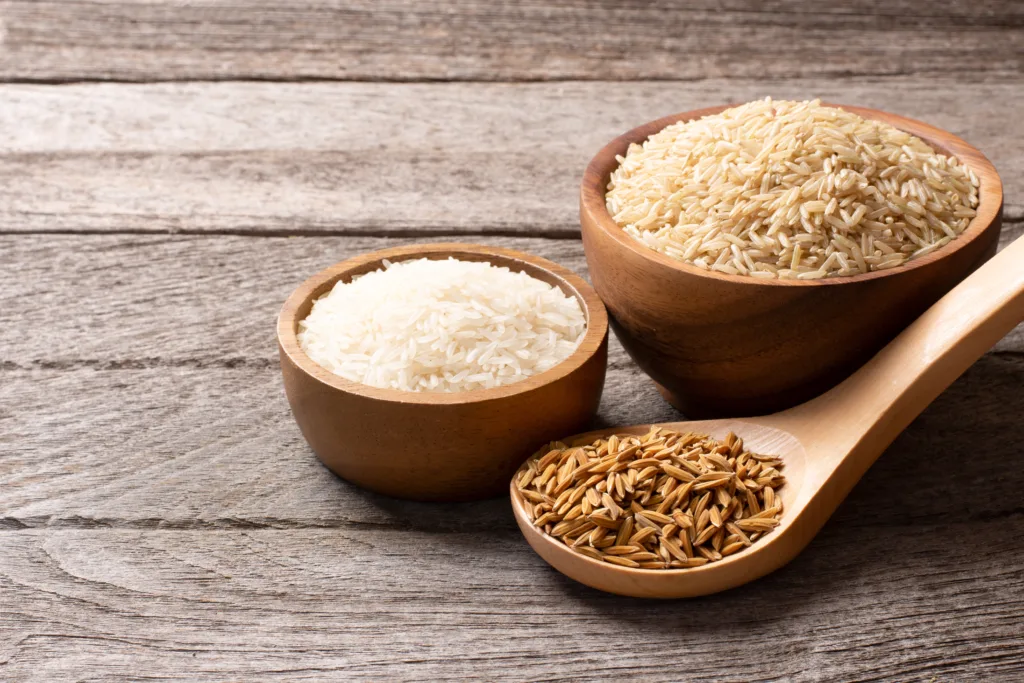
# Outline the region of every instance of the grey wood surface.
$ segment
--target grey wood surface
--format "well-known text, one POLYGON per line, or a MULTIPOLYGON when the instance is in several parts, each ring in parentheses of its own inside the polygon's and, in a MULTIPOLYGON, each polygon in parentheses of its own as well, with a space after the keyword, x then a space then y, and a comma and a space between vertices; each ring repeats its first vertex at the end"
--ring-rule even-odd
POLYGON ((694 83, 395 84, 391 83, 243 83, 130 85, 0 86, 0 182, 6 190, 0 209, 0 229, 7 231, 164 231, 293 234, 546 234, 571 238, 577 234, 578 180, 591 156, 615 136, 650 119, 715 103, 740 102, 767 95, 863 104, 918 118, 964 137, 990 157, 1006 183, 1006 219, 1024 221, 1024 137, 1017 122, 1024 100, 1021 78, 989 83, 925 77, 876 79, 808 79, 779 82, 716 79, 694 83))
MULTIPOLYGON (((952 130, 985 151, 1002 175, 1007 196, 1003 245, 1024 233, 1024 76, 1024 14, 1015 2, 856 2, 837 7, 808 2, 713 0, 692 3, 274 2, 267 0, 54 0, 0 2, 0 681, 231 680, 567 680, 1024 681, 1024 470, 1024 327, 1018 327, 961 377, 887 450, 801 557, 772 576, 726 594, 671 604, 603 596, 558 575, 531 552, 516 529, 506 500, 438 506, 397 501, 358 490, 320 467, 293 423, 280 384, 272 326, 285 295, 310 273, 356 253, 426 239, 462 239, 528 250, 587 274, 575 216, 577 181, 589 156, 613 136, 656 115, 761 96, 822 98, 885 108, 952 130)), ((595 424, 625 424, 678 418, 613 339, 606 390, 595 424)))
POLYGON ((1003 73, 1018 74, 1024 61, 1020 35, 1024 12, 1015 0, 953 0, 940 3, 910 0, 862 0, 833 4, 802 0, 693 0, 685 3, 636 0, 565 0, 556 3, 423 0, 308 0, 286 3, 264 0, 6 0, 0 3, 7 27, 0 74, 10 79, 57 81, 73 79, 163 80, 200 79, 525 80, 614 78, 688 80, 711 77, 771 77, 918 74, 924 77, 957 73, 976 79, 1003 73))

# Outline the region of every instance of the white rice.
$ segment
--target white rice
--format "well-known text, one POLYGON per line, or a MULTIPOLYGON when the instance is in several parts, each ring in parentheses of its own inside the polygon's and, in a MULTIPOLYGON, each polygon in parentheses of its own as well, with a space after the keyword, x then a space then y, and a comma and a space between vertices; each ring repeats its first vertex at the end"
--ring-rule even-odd
POLYGON ((967 228, 978 204, 978 178, 955 157, 939 154, 924 141, 894 127, 818 102, 772 101, 769 97, 696 120, 670 125, 641 144, 632 144, 609 179, 606 206, 620 228, 652 249, 707 270, 754 277, 812 279, 895 268, 945 245, 967 228))
POLYGON ((335 285, 329 293, 316 300, 309 315, 299 323, 298 343, 313 361, 338 376, 372 386, 407 391, 454 392, 508 385, 551 368, 571 355, 585 334, 586 322, 579 302, 559 289, 528 275, 484 262, 449 260, 422 259, 385 264, 384 268, 335 285))

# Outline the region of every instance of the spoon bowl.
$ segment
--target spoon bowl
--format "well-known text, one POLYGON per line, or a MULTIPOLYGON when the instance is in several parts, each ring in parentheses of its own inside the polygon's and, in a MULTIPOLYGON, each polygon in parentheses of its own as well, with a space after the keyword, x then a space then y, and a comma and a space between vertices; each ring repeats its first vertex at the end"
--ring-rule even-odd
MULTIPOLYGON (((753 452, 783 456, 786 484, 776 492, 782 499, 784 512, 779 526, 746 550, 697 568, 656 570, 634 569, 603 563, 571 550, 561 542, 534 527, 525 509, 526 502, 513 482, 510 488, 516 520, 528 543, 547 562, 563 573, 587 585, 607 592, 638 597, 693 597, 726 589, 764 575, 788 562, 810 539, 814 531, 805 539, 800 535, 808 533, 803 524, 794 525, 794 520, 807 520, 798 512, 807 505, 809 487, 804 486, 806 471, 806 451, 798 438, 788 432, 755 422, 728 419, 686 422, 658 423, 660 427, 683 433, 690 432, 705 434, 721 440, 731 431, 744 438, 744 446, 753 452)), ((622 428, 609 428, 572 437, 565 442, 570 445, 583 445, 613 434, 644 435, 652 425, 639 425, 622 428)))
POLYGON ((786 484, 776 491, 784 503, 780 525, 749 547, 716 562, 689 569, 636 569, 610 564, 582 555, 533 525, 516 484, 518 472, 510 485, 512 505, 518 525, 534 550, 553 567, 581 583, 609 592, 636 597, 673 598, 700 596, 735 587, 770 573, 792 560, 809 542, 884 449, 937 396, 992 345, 1024 319, 1024 270, 1017 265, 1024 259, 1024 238, 1017 240, 936 303, 857 372, 821 397, 782 412, 760 417, 667 423, 610 428, 561 439, 571 445, 581 445, 612 434, 644 435, 653 425, 681 432, 697 432, 721 439, 730 431, 740 437, 750 451, 782 457, 786 484))

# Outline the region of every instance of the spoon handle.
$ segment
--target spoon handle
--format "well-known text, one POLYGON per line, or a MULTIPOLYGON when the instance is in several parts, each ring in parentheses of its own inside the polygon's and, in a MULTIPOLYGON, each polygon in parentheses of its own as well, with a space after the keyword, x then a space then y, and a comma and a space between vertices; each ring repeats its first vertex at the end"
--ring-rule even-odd
POLYGON ((846 464, 856 469, 866 469, 913 419, 974 362, 1024 319, 1024 238, 1018 238, 943 297, 852 376, 822 396, 770 418, 772 422, 799 435, 812 457, 822 466, 845 458, 846 464))

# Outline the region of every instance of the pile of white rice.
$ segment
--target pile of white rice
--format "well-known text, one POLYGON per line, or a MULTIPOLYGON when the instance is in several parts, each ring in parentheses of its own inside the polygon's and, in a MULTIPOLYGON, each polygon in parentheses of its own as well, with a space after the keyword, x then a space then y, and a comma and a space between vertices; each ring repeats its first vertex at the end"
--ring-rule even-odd
POLYGON ((606 205, 618 226, 650 248, 708 270, 766 278, 816 279, 894 268, 945 245, 968 226, 978 204, 978 178, 955 158, 937 153, 922 140, 889 125, 814 102, 772 101, 769 97, 696 120, 670 125, 640 145, 632 144, 609 180, 606 205))
POLYGON ((315 301, 309 316, 299 323, 298 342, 312 360, 333 373, 350 380, 377 387, 411 391, 454 392, 508 385, 549 369, 571 355, 584 335, 586 324, 579 302, 559 289, 526 274, 482 262, 422 259, 385 264, 384 268, 335 285, 329 293, 315 301))

